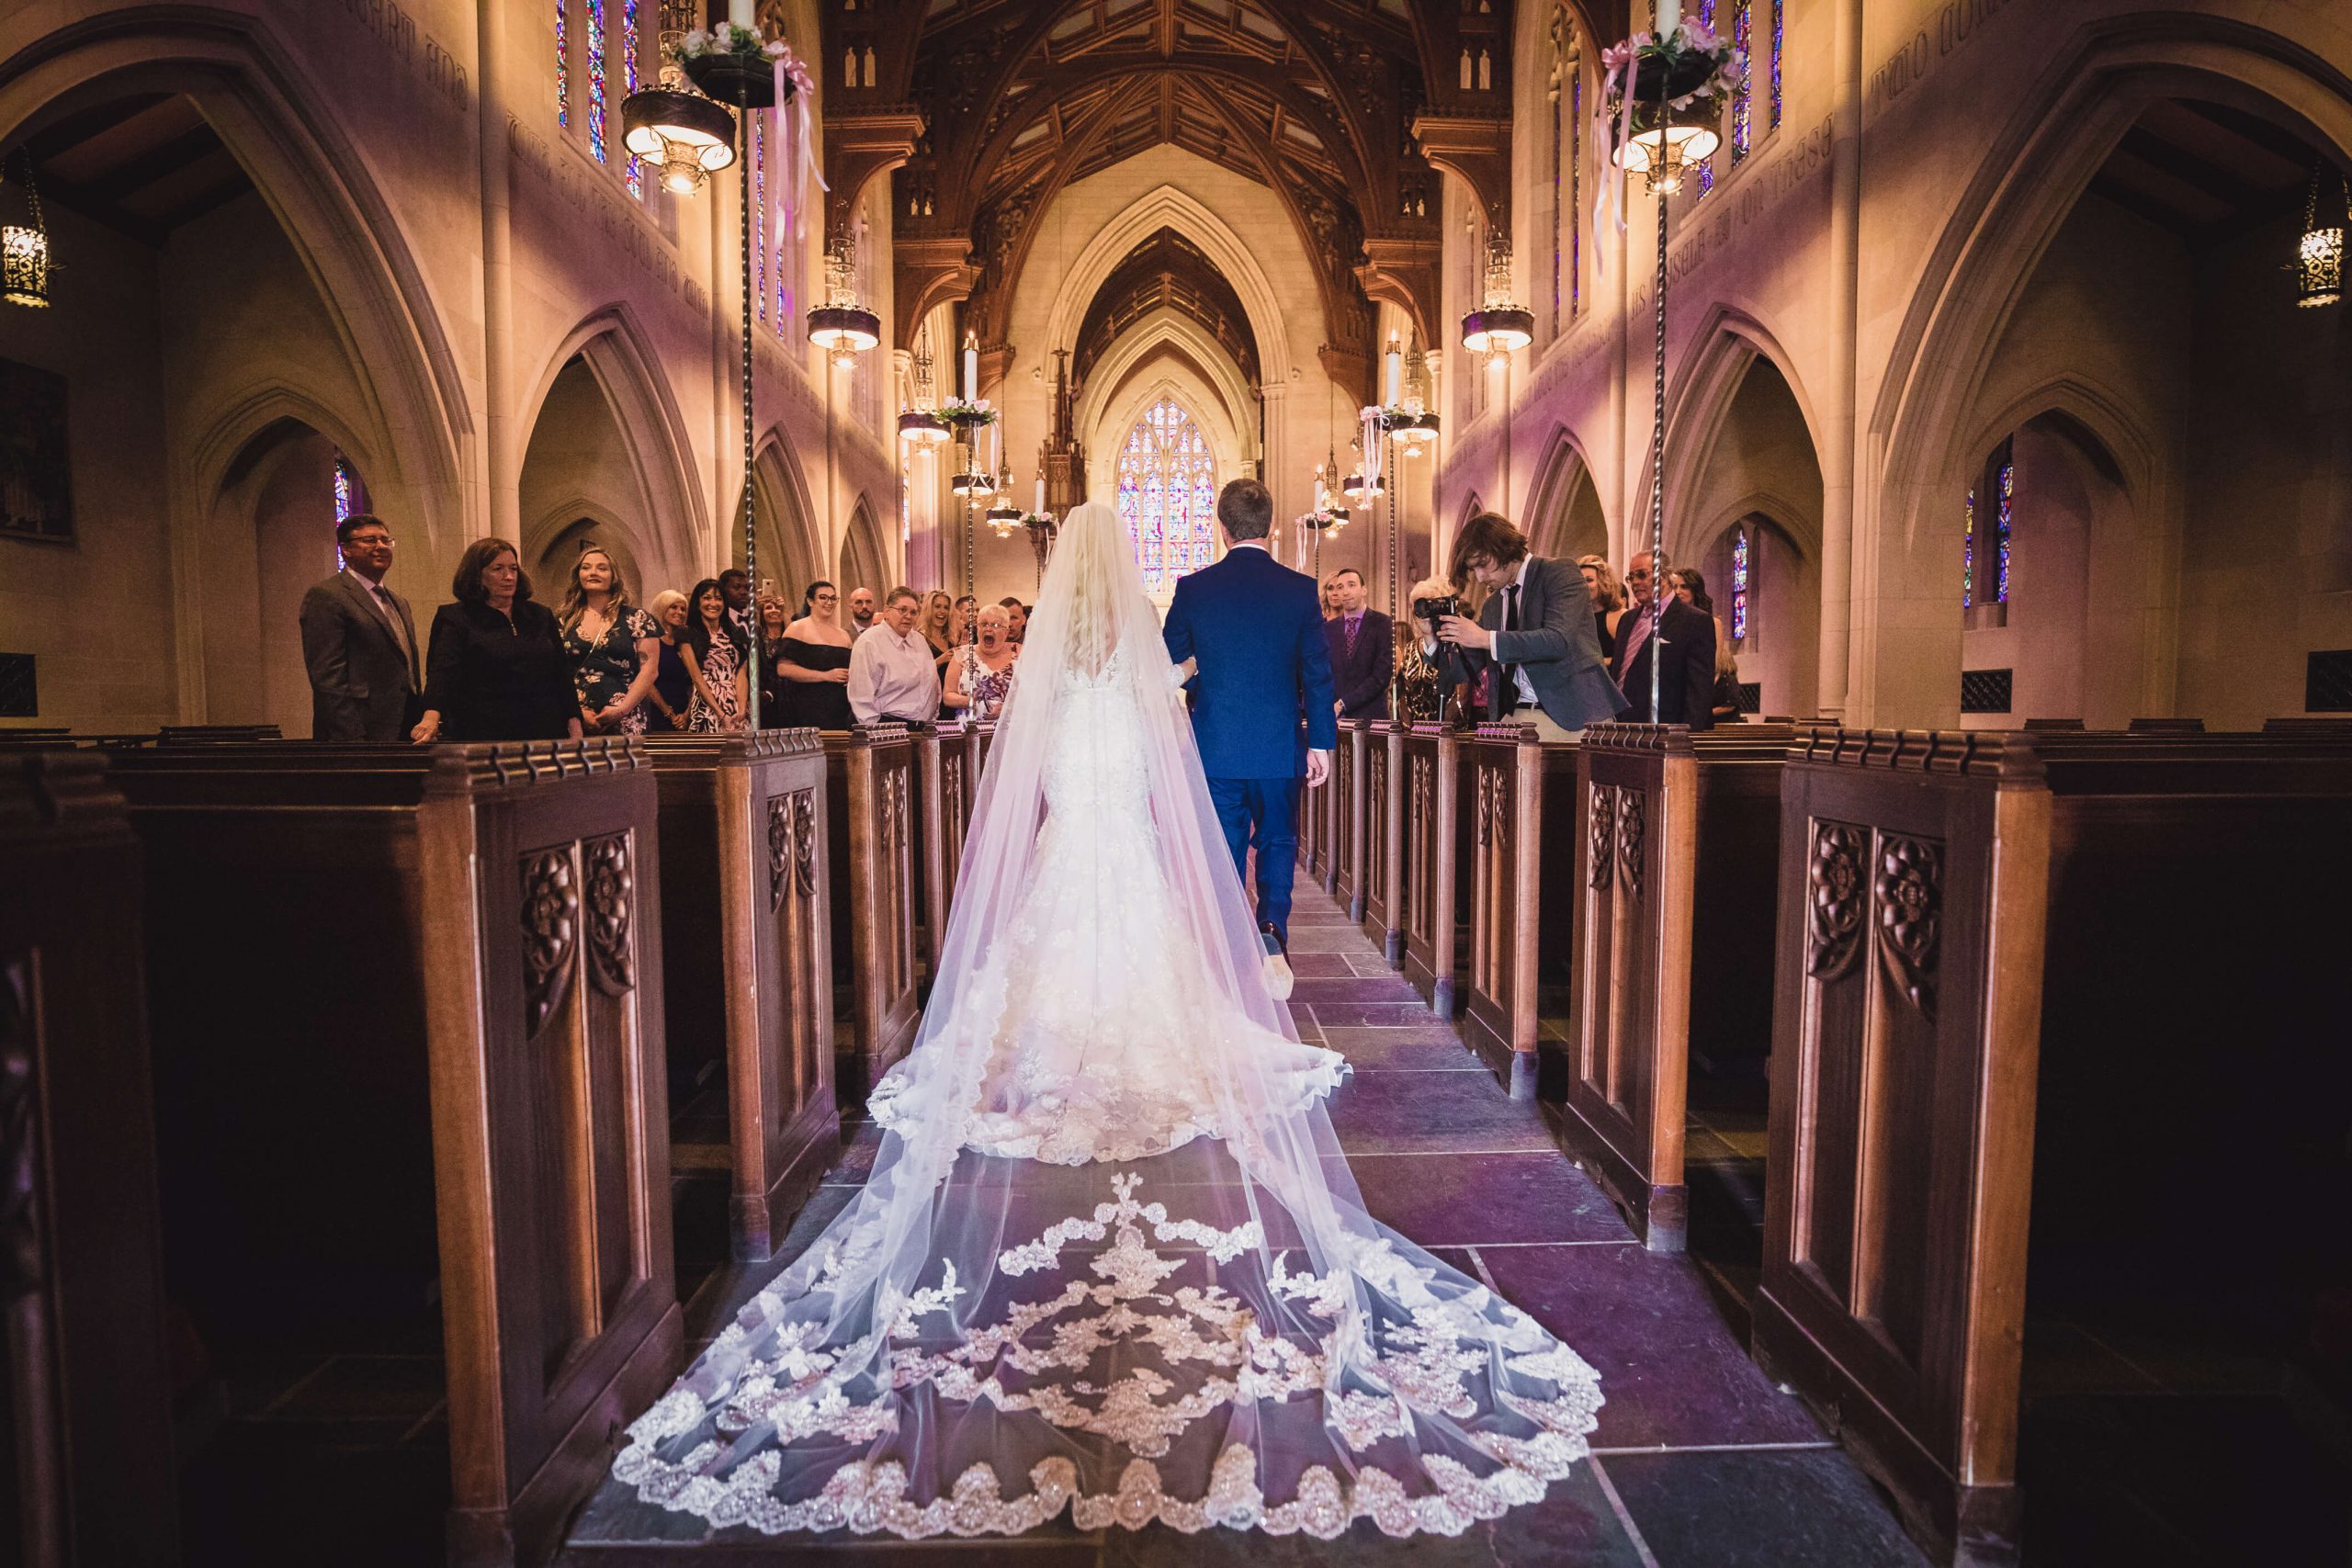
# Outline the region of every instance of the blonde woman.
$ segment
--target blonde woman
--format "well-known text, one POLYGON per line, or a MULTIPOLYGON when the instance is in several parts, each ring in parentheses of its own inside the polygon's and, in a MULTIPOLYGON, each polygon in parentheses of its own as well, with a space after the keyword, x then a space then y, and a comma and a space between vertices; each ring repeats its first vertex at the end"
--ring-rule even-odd
POLYGON ((1626 590, 1603 555, 1587 555, 1577 558, 1577 566, 1592 595, 1596 627, 1604 661, 1614 659, 1617 629, 1626 611, 1626 590))
POLYGON ((557 618, 585 730, 596 733, 642 733, 649 717, 645 705, 656 679, 656 656, 660 632, 653 616, 631 604, 620 570, 608 552, 592 543, 582 547, 557 618))
MULTIPOLYGON (((1435 722, 1442 716, 1446 689, 1453 682, 1442 680, 1440 662, 1453 659, 1451 645, 1439 644, 1438 661, 1423 654, 1419 631, 1424 623, 1412 616, 1395 629, 1399 648, 1396 682, 1399 701, 1395 718, 1405 723, 1435 722)), ((1411 588, 1408 608, 1412 603, 1457 595, 1456 586, 1446 579, 1432 575, 1419 581, 1411 588)))
POLYGON ((956 648, 941 691, 943 707, 947 713, 986 722, 1000 717, 1021 649, 1010 639, 1011 616, 1001 605, 982 606, 977 616, 978 641, 956 648))

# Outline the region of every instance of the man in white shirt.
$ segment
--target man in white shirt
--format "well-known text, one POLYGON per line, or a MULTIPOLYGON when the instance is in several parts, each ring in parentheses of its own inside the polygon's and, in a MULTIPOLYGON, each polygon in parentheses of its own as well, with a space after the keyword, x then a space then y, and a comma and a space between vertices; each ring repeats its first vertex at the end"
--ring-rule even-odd
POLYGON ((393 538, 388 525, 373 514, 356 513, 339 523, 336 532, 344 570, 308 590, 300 611, 301 641, 313 699, 313 739, 403 745, 421 711, 423 672, 413 620, 408 604, 383 584, 393 558, 393 538))
POLYGON ((847 694, 854 720, 861 726, 887 722, 933 722, 938 716, 941 688, 933 652, 927 641, 914 631, 921 599, 911 588, 902 586, 892 589, 873 628, 854 642, 848 676, 847 694))

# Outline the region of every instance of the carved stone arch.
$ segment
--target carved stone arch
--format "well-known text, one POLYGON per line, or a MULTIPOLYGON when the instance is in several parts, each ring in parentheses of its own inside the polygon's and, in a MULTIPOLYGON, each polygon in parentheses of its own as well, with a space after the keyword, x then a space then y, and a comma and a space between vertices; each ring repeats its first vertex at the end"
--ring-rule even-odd
POLYGON ((1090 445, 1090 496, 1114 505, 1117 464, 1125 438, 1141 414, 1164 394, 1177 403, 1200 429, 1210 444, 1219 485, 1243 474, 1243 464, 1255 460, 1248 455, 1242 430, 1204 413, 1216 390, 1187 367, 1145 361, 1142 369, 1158 374, 1134 377, 1117 393, 1115 401, 1099 409, 1098 425, 1079 424, 1080 430, 1094 429, 1097 438, 1090 445))
POLYGON ((1142 196, 1101 228, 1065 273, 1048 312, 1045 342, 1059 344, 1075 343, 1088 308, 1102 286, 1131 251, 1163 227, 1173 229, 1204 252, 1239 297, 1256 339, 1263 380, 1269 386, 1287 383, 1295 359, 1278 295, 1252 251, 1211 209, 1173 185, 1164 185, 1142 196))
POLYGON ((17 52, 0 72, 0 141, 14 141, 36 116, 64 115, 138 94, 187 95, 251 179, 313 283, 368 406, 344 422, 352 450, 368 452, 376 491, 401 494, 418 556, 435 562, 453 557, 477 525, 465 450, 476 429, 465 378, 402 225, 330 106, 332 97, 263 17, 217 6, 194 5, 110 13, 61 28, 17 52))
POLYGON ((2141 13, 2086 23, 2012 101, 2016 107, 1986 152, 1931 254, 1897 336, 1869 422, 1867 449, 1882 454, 1877 476, 1858 476, 1858 497, 1884 510, 1874 525, 1879 533, 1931 525, 1924 508, 1965 479, 1978 423, 1968 418, 2024 287, 2102 164, 2149 103, 2183 96, 2218 102, 2278 122, 2344 164, 2352 162, 2352 76, 2279 33, 2202 14, 2141 13))
POLYGON ((341 449, 365 481, 390 460, 368 432, 349 422, 325 400, 304 389, 274 381, 258 387, 222 412, 209 427, 195 437, 187 451, 191 491, 207 506, 216 505, 276 428, 290 422, 309 426, 341 449))
MULTIPOLYGON (((1098 457, 1115 458, 1115 448, 1107 444, 1127 427, 1105 412, 1114 399, 1125 406, 1143 406, 1128 390, 1140 370, 1173 349, 1195 371, 1213 395, 1235 440, 1231 454, 1221 454, 1220 469, 1227 479, 1241 471, 1235 464, 1261 462, 1254 392, 1216 340, 1189 317, 1172 309, 1154 312, 1124 333, 1101 358, 1073 407, 1073 427, 1098 457)), ((1212 421, 1201 420, 1204 429, 1213 428, 1212 421)))
POLYGON ((881 535, 876 514, 865 495, 860 494, 853 506, 840 548, 838 574, 835 579, 843 594, 844 605, 849 592, 861 586, 873 589, 878 599, 899 581, 887 541, 881 535))
POLYGON ((791 607, 797 609, 798 596, 811 581, 830 575, 834 566, 801 467, 783 428, 772 427, 760 443, 753 466, 755 498, 759 506, 761 554, 763 575, 777 579, 791 607))
POLYGON ((541 364, 514 424, 526 451, 557 378, 575 357, 582 361, 603 395, 650 513, 639 533, 668 575, 692 577, 716 553, 713 524, 695 477, 696 468, 682 412, 662 369, 662 362, 628 302, 617 300, 593 312, 569 330, 541 364))
POLYGON ((537 516, 524 519, 520 558, 533 573, 535 595, 552 608, 559 608, 569 586, 569 572, 580 548, 593 543, 611 555, 620 570, 633 604, 646 609, 654 594, 667 588, 684 589, 695 580, 674 581, 654 564, 660 560, 639 524, 598 499, 574 494, 540 508, 537 516))
MULTIPOLYGON (((1816 472, 1826 474, 1825 424, 1792 361, 1775 334, 1753 315, 1720 302, 1711 308, 1679 373, 1669 365, 1670 397, 1666 435, 1666 491, 1669 560, 1673 558, 1679 504, 1689 495, 1711 457, 1749 372, 1759 358, 1769 362, 1787 387, 1804 423, 1816 472)), ((1653 475, 1645 442, 1621 544, 1625 557, 1642 548, 1648 536, 1653 475)))
POLYGON ((1528 531, 1533 554, 1547 558, 1570 558, 1586 553, 1613 555, 1611 532, 1600 490, 1582 444, 1565 425, 1555 425, 1527 507, 1528 531), (1590 537, 1572 521, 1571 513, 1585 512, 1579 502, 1589 496, 1591 513, 1599 521, 1599 538, 1590 537))
POLYGON ((2143 421, 2132 412, 2123 398, 2080 372, 2066 372, 2045 378, 1976 423, 1973 440, 1959 449, 1964 458, 1973 451, 1978 463, 2006 435, 2039 419, 2056 414, 2079 429, 2075 439, 2091 461, 2107 465, 2116 481, 2138 504, 2148 505, 2154 491, 2172 482, 2167 449, 2154 438, 2143 421))

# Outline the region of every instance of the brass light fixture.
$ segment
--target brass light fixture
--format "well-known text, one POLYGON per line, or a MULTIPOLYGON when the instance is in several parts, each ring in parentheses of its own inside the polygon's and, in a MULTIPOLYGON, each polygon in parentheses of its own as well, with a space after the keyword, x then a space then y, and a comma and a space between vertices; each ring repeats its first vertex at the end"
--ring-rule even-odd
MULTIPOLYGON (((2315 161, 2308 191, 2302 232, 2299 240, 2293 269, 2297 276, 2297 305, 2301 308, 2316 308, 2338 304, 2342 299, 2346 243, 2346 226, 2320 227, 2317 210, 2323 164, 2315 161)), ((2344 193, 2347 220, 2352 220, 2352 186, 2339 173, 2339 187, 2344 193)))
POLYGON ((878 316, 861 302, 856 294, 856 248, 854 237, 842 232, 829 246, 827 263, 828 291, 826 303, 808 311, 809 340, 828 352, 837 368, 854 368, 858 356, 879 344, 880 324, 878 316))
POLYGON ((39 309, 50 307, 51 250, 28 150, 24 155, 24 184, 29 217, 28 224, 0 226, 0 296, 8 303, 39 309))
POLYGON ((700 189, 708 175, 729 167, 736 159, 734 119, 723 106, 690 89, 684 72, 673 57, 673 45, 695 22, 693 0, 662 0, 658 50, 662 62, 658 85, 628 95, 620 104, 624 147, 653 169, 662 188, 677 196, 691 196, 700 189))
POLYGON ((1489 230, 1485 294, 1480 308, 1462 317, 1462 344, 1472 353, 1498 356, 1526 347, 1532 343, 1534 324, 1533 312, 1515 302, 1511 297, 1510 257, 1507 238, 1498 230, 1489 230))

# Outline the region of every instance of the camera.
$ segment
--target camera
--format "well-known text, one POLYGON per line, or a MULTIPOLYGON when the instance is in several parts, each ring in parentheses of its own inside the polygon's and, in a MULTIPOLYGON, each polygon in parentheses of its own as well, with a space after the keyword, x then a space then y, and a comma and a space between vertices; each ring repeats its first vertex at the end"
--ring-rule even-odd
POLYGON ((1462 613, 1458 597, 1453 594, 1440 597, 1416 598, 1412 601, 1412 614, 1414 618, 1433 624, 1442 616, 1458 615, 1462 613))

